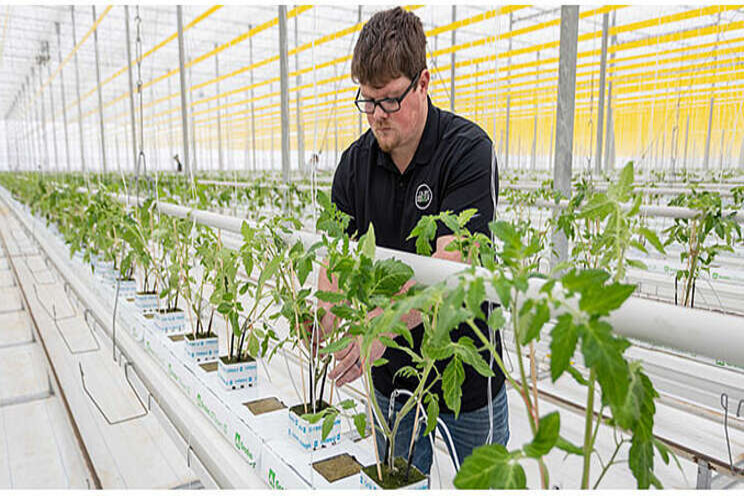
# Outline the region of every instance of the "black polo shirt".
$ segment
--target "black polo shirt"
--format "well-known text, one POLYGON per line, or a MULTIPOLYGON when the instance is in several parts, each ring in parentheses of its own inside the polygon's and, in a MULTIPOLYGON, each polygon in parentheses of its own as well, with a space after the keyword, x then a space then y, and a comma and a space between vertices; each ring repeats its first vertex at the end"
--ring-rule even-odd
MULTIPOLYGON (((433 106, 429 98, 427 119, 421 140, 411 162, 402 175, 387 153, 381 151, 371 130, 367 131, 344 152, 335 173, 332 188, 332 200, 341 211, 351 216, 348 233, 365 234, 371 222, 374 226, 377 246, 415 253, 415 240, 405 240, 421 217, 449 210, 455 213, 475 207, 478 211, 467 226, 471 231, 489 234, 488 224, 493 218, 494 206, 491 194, 491 175, 492 143, 487 134, 475 124, 461 117, 433 106)), ((396 388, 415 390, 416 380, 392 377, 402 366, 411 365, 410 357, 402 351, 388 348, 384 355, 389 363, 373 369, 373 383, 379 392, 388 395, 396 388)), ((487 379, 465 364, 466 377, 464 382, 461 411, 468 412, 487 405, 487 379)), ((478 346, 480 341, 466 324, 451 333, 454 342, 462 336, 470 336, 478 346)), ((494 362, 495 378, 491 379, 494 397, 501 387, 505 378, 494 362)), ((416 350, 420 347, 423 324, 411 330, 416 350)), ((439 396, 441 411, 449 412, 438 384, 433 390, 439 396)), ((445 227, 440 225, 437 237, 452 233, 445 227)), ((484 334, 488 335, 486 322, 476 321, 484 334)), ((448 361, 437 362, 437 369, 442 373, 448 361)), ((494 170, 494 191, 498 192, 498 173, 494 170)), ((486 351, 483 355, 488 363, 489 357, 486 351)), ((497 338, 498 350, 501 354, 500 342, 497 338)))

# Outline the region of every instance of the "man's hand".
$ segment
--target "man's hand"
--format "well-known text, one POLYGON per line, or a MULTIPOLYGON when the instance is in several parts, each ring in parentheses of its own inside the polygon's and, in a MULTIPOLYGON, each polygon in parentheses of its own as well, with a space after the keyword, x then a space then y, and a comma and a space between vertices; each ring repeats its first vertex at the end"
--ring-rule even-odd
MULTIPOLYGON (((359 344, 358 340, 354 340, 344 349, 336 353, 335 356, 337 363, 335 367, 329 374, 329 378, 336 381, 336 386, 339 387, 352 382, 359 378, 362 374, 362 368, 359 344)), ((371 346, 370 353, 370 360, 373 362, 382 356, 386 348, 383 344, 378 341, 374 341, 371 346)))

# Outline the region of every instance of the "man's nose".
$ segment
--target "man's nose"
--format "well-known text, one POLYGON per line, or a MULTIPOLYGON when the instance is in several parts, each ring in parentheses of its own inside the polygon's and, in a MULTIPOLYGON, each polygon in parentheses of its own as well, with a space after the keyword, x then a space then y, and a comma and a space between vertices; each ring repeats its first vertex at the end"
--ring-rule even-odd
POLYGON ((388 115, 382 108, 380 105, 377 105, 374 110, 373 115, 374 120, 384 120, 388 115))

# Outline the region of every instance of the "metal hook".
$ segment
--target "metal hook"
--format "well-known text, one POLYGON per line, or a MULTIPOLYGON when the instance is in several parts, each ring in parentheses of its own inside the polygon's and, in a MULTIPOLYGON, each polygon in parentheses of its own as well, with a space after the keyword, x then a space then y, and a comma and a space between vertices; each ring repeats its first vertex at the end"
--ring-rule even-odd
POLYGON ((28 257, 24 257, 24 262, 28 269, 28 270, 32 275, 32 277, 37 285, 44 286, 48 286, 56 284, 56 279, 50 269, 48 265, 48 259, 45 258, 45 262, 48 268, 40 271, 36 271, 32 269, 28 262, 28 257), (40 282, 36 275, 36 272, 41 272, 43 271, 51 272, 50 273, 52 276, 53 282, 40 282))
POLYGON ((143 412, 129 417, 120 419, 115 421, 111 421, 87 388, 84 377, 84 373, 82 368, 82 364, 78 362, 82 387, 85 393, 109 425, 116 425, 132 421, 145 416, 149 413, 130 381, 127 374, 127 368, 125 364, 125 378, 130 387, 133 391, 138 401, 143 408, 143 412))
POLYGON ((100 350, 100 343, 96 337, 86 318, 85 322, 95 343, 95 346, 90 348, 74 351, 58 323, 58 320, 54 319, 54 325, 66 346, 68 350, 71 355, 80 355, 88 353, 95 352, 100 350))
MULTIPOLYGON (((731 470, 734 474, 734 469, 733 458, 732 458, 730 442, 728 428, 728 396, 725 392, 721 394, 721 405, 724 411, 724 430, 731 470)), ((740 407, 744 400, 738 402, 740 407)), ((737 418, 738 416, 738 409, 737 411, 737 418)))
MULTIPOLYGON (((52 304, 53 308, 54 316, 49 310, 43 302, 38 292, 38 288, 36 282, 32 283, 32 284, 35 295, 40 305, 51 319, 59 321, 74 318, 77 314, 73 307, 73 314, 68 316, 60 317, 62 318, 56 316, 56 308, 54 308, 54 304, 52 304)), ((72 308, 72 305, 69 306, 72 308)), ((69 297, 68 300, 69 303, 69 297)))

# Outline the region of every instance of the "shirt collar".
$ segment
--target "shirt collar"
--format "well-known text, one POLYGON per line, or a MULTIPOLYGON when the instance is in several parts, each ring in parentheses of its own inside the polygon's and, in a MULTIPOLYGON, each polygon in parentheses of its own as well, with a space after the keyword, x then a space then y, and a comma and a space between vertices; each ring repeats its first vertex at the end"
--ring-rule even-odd
MULTIPOLYGON (((440 110, 432 104, 431 98, 427 95, 427 117, 425 127, 416 151, 410 164, 406 171, 407 173, 413 165, 428 165, 438 142, 439 122, 439 118, 440 110)), ((377 164, 395 171, 398 171, 389 154, 381 151, 377 144, 376 139, 372 136, 377 153, 377 164)))

